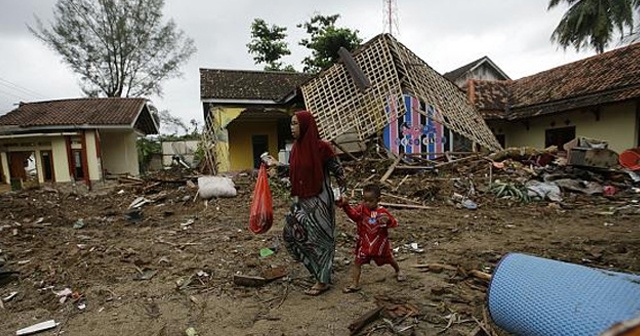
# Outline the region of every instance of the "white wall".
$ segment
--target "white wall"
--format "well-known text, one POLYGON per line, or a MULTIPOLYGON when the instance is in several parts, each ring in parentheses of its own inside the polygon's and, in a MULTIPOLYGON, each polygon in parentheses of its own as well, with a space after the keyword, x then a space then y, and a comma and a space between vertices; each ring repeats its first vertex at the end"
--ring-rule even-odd
POLYGON ((102 130, 100 134, 102 158, 103 159, 102 166, 109 174, 129 174, 135 176, 139 175, 139 169, 138 156, 136 144, 137 136, 134 131, 106 131, 102 130))

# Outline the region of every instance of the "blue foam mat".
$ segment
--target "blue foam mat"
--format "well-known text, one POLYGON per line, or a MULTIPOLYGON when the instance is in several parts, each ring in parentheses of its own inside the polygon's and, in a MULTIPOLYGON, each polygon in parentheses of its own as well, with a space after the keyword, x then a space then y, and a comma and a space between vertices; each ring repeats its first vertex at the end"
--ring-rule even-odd
POLYGON ((584 266, 516 253, 511 253, 504 256, 494 271, 488 293, 488 308, 493 321, 501 328, 516 335, 538 336, 557 335, 567 336, 578 335, 598 335, 616 323, 640 316, 640 276, 591 268, 584 266))

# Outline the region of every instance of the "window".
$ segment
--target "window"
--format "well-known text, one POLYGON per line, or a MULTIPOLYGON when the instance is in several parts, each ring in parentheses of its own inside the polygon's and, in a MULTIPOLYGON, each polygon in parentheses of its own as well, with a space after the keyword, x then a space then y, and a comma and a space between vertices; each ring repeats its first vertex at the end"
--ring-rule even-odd
POLYGON ((82 151, 78 150, 74 150, 73 153, 73 158, 74 176, 76 180, 80 180, 84 179, 84 173, 82 157, 82 151))
POLYGON ((563 151, 563 145, 571 140, 575 139, 576 135, 575 130, 575 125, 570 127, 557 128, 551 129, 547 129, 545 132, 545 147, 557 146, 559 150, 563 151))

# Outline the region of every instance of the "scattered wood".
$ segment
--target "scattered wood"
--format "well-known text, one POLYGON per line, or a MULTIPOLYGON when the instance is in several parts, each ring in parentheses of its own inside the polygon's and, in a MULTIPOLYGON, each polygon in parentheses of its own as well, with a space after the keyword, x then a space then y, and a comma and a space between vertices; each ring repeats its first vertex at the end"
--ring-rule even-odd
POLYGON ((453 160, 451 161, 440 163, 435 166, 435 168, 440 168, 457 164, 475 159, 478 159, 480 156, 476 154, 477 155, 473 155, 466 157, 462 158, 453 160))
MULTIPOLYGON (((359 187, 361 184, 365 184, 367 183, 377 175, 375 174, 373 174, 361 182, 359 182, 355 185, 353 189, 355 189, 359 187)), ((352 198, 353 196, 353 190, 352 191, 352 198)))
POLYGON ((288 272, 287 271, 286 267, 282 266, 274 268, 272 268, 267 270, 262 273, 262 276, 268 281, 272 281, 286 276, 288 272))
POLYGON ((269 281, 263 277, 255 276, 239 275, 237 274, 233 276, 233 283, 239 286, 250 287, 260 287, 264 285, 269 281))
MULTIPOLYGON (((401 170, 399 169, 410 170, 433 170, 434 168, 434 166, 417 166, 407 165, 404 165, 400 166, 396 166, 395 169, 401 170)), ((436 166, 438 166, 437 164, 436 166)))
POLYGON ((422 206, 423 204, 414 200, 407 198, 391 194, 383 192, 381 193, 384 197, 385 196, 393 198, 407 202, 422 206))
POLYGON ((332 144, 345 154, 355 161, 358 161, 358 157, 357 159, 354 155, 339 144, 336 141, 332 140, 332 144))
POLYGON ((472 276, 485 281, 490 282, 492 278, 491 274, 486 273, 478 270, 472 270, 468 272, 471 276, 472 276))
POLYGON ((16 331, 16 335, 28 335, 55 328, 58 324, 53 320, 47 320, 49 321, 42 322, 20 330, 16 331))
POLYGON ((348 328, 350 331, 350 335, 355 335, 367 325, 377 319, 384 308, 382 306, 371 310, 350 324, 348 328))
POLYGON ((382 177, 380 180, 381 183, 385 182, 393 172, 402 159, 403 156, 402 155, 398 155, 398 156, 391 166, 390 165, 387 171, 382 177))
POLYGON ((408 173, 399 183, 396 187, 393 188, 393 191, 397 191, 403 183, 407 180, 410 175, 408 173))
POLYGON ((119 176, 118 178, 118 182, 121 183, 125 184, 136 185, 142 184, 145 182, 142 179, 130 176, 119 176))
POLYGON ((457 267, 449 265, 436 263, 432 263, 428 264, 418 264, 411 266, 419 269, 423 269, 437 273, 441 272, 442 270, 446 270, 457 271, 458 269, 457 267))
POLYGON ((287 269, 283 266, 264 271, 261 276, 252 276, 237 274, 233 276, 233 283, 239 286, 250 287, 260 287, 265 285, 270 282, 283 277, 287 275, 287 269))
POLYGON ((491 274, 477 270, 466 271, 458 267, 450 265, 434 263, 428 264, 417 264, 412 266, 412 267, 426 270, 431 271, 437 273, 441 272, 443 270, 447 270, 459 272, 464 274, 470 276, 489 282, 492 278, 491 274))
POLYGON ((380 202, 379 204, 386 207, 393 208, 415 209, 422 210, 430 210, 435 209, 432 207, 420 205, 406 204, 400 204, 392 203, 380 202))

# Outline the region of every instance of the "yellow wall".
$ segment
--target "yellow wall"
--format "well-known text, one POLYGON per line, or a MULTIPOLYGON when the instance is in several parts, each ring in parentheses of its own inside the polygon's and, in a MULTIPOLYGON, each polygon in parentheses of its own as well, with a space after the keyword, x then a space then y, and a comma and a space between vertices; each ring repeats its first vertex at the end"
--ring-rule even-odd
POLYGON ((101 131, 100 136, 103 162, 103 166, 110 174, 123 174, 128 173, 135 176, 139 175, 139 171, 138 156, 136 144, 137 136, 133 131, 118 132, 112 131, 101 131))
POLYGON ((528 147, 545 148, 545 131, 548 129, 575 126, 576 137, 585 137, 608 141, 609 148, 619 153, 627 149, 636 147, 638 139, 638 119, 635 102, 627 102, 601 107, 598 122, 593 111, 581 110, 530 119, 527 120, 529 127, 528 131, 524 120, 506 122, 502 121, 496 122, 492 120, 489 124, 496 134, 505 134, 506 147, 528 147))
MULTIPOLYGON (((22 151, 33 152, 35 159, 38 180, 39 184, 44 182, 44 172, 41 160, 41 151, 47 150, 51 150, 54 162, 53 166, 56 182, 71 182, 68 167, 68 163, 65 137, 61 136, 54 136, 50 137, 40 137, 11 139, 3 141, 12 145, 4 148, 9 152, 22 151)), ((5 169, 5 175, 9 175, 9 171, 5 169)))
POLYGON ((224 108, 220 107, 212 107, 209 112, 211 114, 212 126, 214 130, 215 150, 216 162, 218 166, 217 168, 219 172, 224 172, 231 171, 231 165, 229 149, 229 133, 226 127, 236 118, 240 115, 244 108, 238 108, 228 107, 224 108))
POLYGON ((69 165, 68 161, 67 152, 66 142, 64 137, 56 137, 51 139, 51 145, 52 155, 54 162, 54 166, 55 182, 71 182, 71 178, 69 170, 69 165))
POLYGON ((1 154, 0 152, 0 163, 2 167, 1 172, 2 170, 3 175, 2 180, 3 181, 7 184, 11 183, 10 182, 9 171, 8 158, 6 154, 7 153, 2 152, 1 154))
POLYGON ((100 162, 98 157, 96 145, 96 136, 95 131, 86 131, 85 133, 86 153, 87 157, 88 171, 90 180, 95 181, 102 179, 101 172, 100 162))
POLYGON ((268 135, 269 152, 277 158, 278 146, 277 121, 267 122, 254 122, 244 121, 241 123, 230 123, 227 128, 229 136, 229 148, 230 170, 235 171, 253 169, 253 158, 252 135, 268 135))

